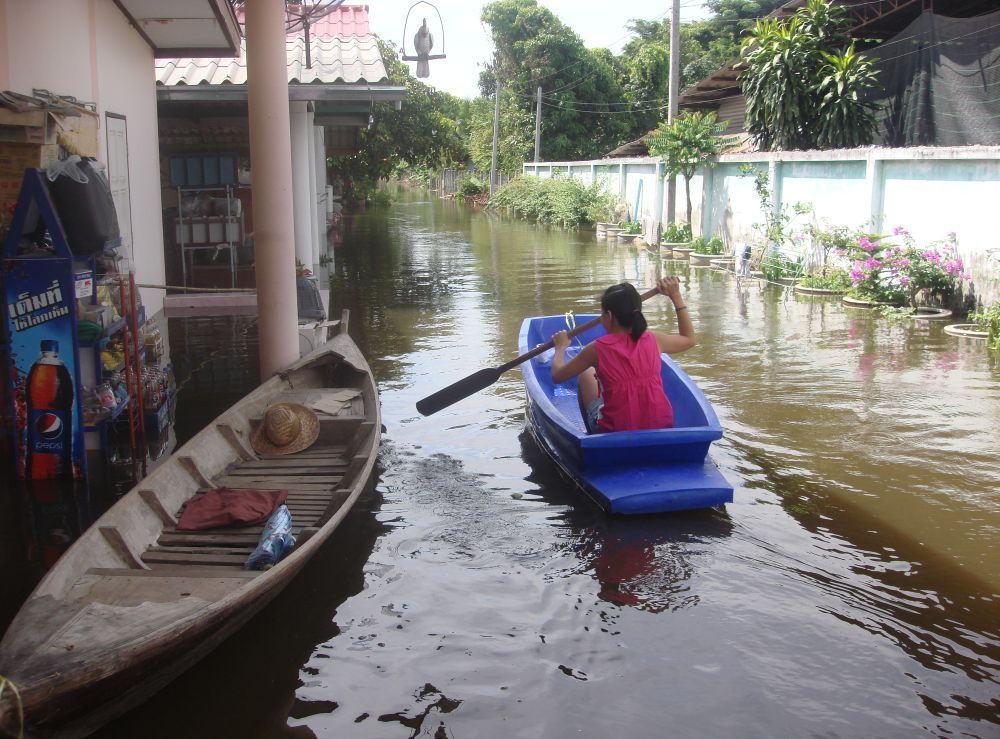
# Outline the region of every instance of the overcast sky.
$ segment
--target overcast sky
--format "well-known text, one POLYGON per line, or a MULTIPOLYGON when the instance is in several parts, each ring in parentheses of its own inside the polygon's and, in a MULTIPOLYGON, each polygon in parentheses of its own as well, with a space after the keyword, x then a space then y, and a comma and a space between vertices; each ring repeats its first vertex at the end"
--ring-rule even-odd
MULTIPOLYGON (((407 28, 406 49, 408 54, 414 54, 412 38, 425 16, 436 42, 432 53, 446 53, 447 59, 430 61, 430 76, 424 82, 461 97, 474 97, 478 95, 478 78, 484 64, 492 55, 491 40, 480 19, 483 6, 490 3, 476 0, 435 0, 434 4, 440 13, 444 26, 443 50, 436 14, 425 2, 413 8, 407 28)), ((565 24, 580 36, 587 47, 609 48, 616 54, 629 39, 627 24, 632 19, 659 20, 669 15, 672 4, 671 0, 633 0, 620 4, 606 0, 539 0, 539 4, 549 9, 565 24)), ((416 0, 368 0, 370 26, 373 32, 392 44, 398 51, 403 42, 403 28, 407 13, 416 0)), ((699 0, 681 0, 681 21, 703 18, 707 15, 699 0)), ((415 73, 415 62, 410 62, 411 73, 415 73)), ((348 4, 357 4, 356 0, 348 0, 348 4)))

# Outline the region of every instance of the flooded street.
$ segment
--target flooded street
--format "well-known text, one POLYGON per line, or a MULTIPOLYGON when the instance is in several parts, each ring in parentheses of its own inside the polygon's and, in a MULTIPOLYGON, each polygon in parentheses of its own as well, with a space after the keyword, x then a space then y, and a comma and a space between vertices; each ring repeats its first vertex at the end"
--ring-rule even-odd
MULTIPOLYGON (((596 241, 592 232, 560 231, 478 212, 416 192, 403 192, 395 205, 345 219, 331 279, 333 313, 351 308, 351 333, 369 359, 379 385, 386 431, 376 487, 284 594, 219 649, 144 705, 97 734, 108 737, 546 737, 779 736, 1000 736, 1000 357, 988 355, 983 344, 948 336, 935 321, 887 320, 829 299, 795 296, 773 287, 596 241), (604 287, 626 279, 645 289, 662 273, 679 274, 700 342, 677 360, 713 402, 726 433, 710 454, 737 491, 725 509, 643 518, 608 518, 577 492, 523 430, 524 387, 517 369, 486 390, 427 418, 415 412, 416 401, 474 371, 513 359, 525 315, 594 312, 604 287)), ((179 397, 177 434, 187 437, 257 383, 253 323, 231 317, 203 325, 201 346, 190 324, 171 323, 170 340, 179 381, 199 369, 179 397), (224 351, 217 367, 195 361, 213 346, 224 351)), ((675 330, 668 300, 654 299, 644 307, 651 325, 675 330)))

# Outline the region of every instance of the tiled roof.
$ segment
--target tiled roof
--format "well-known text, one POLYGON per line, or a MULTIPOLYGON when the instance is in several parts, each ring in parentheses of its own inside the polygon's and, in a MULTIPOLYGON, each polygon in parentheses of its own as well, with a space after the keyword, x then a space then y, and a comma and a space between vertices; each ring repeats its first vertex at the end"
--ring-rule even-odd
MULTIPOLYGON (((368 27, 367 6, 342 6, 328 15, 310 24, 310 68, 306 66, 305 39, 302 29, 287 34, 286 41, 289 82, 308 84, 313 83, 378 83, 387 81, 386 69, 376 42, 368 27)), ((186 58, 157 60, 154 68, 157 86, 243 84, 247 82, 246 46, 244 38, 241 43, 240 55, 236 58, 186 58)))
POLYGON ((368 5, 341 5, 337 9, 310 23, 310 34, 330 38, 349 38, 370 36, 370 29, 368 19, 368 5))

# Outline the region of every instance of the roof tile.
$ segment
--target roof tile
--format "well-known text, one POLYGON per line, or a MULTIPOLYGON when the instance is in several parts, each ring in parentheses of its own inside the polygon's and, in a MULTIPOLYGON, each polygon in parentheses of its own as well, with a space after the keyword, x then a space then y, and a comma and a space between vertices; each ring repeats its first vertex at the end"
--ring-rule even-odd
MULTIPOLYGON (((369 31, 367 5, 343 6, 310 24, 310 67, 306 67, 305 41, 302 29, 289 33, 286 37, 286 51, 288 62, 288 81, 296 83, 365 83, 370 84, 388 81, 387 73, 376 41, 369 31)), ((246 46, 244 38, 241 42, 240 55, 236 58, 195 58, 157 59, 155 67, 156 84, 164 86, 193 85, 245 84, 247 80, 246 46)))

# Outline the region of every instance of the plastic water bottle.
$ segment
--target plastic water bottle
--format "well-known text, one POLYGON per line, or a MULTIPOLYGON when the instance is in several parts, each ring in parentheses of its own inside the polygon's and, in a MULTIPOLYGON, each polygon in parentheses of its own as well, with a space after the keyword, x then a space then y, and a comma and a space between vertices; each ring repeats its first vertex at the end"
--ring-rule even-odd
POLYGON ((294 546, 295 540, 292 534, 292 524, 291 515, 287 507, 283 504, 274 511, 268 520, 262 532, 257 546, 244 565, 244 569, 251 570, 265 570, 270 568, 280 561, 294 546))

